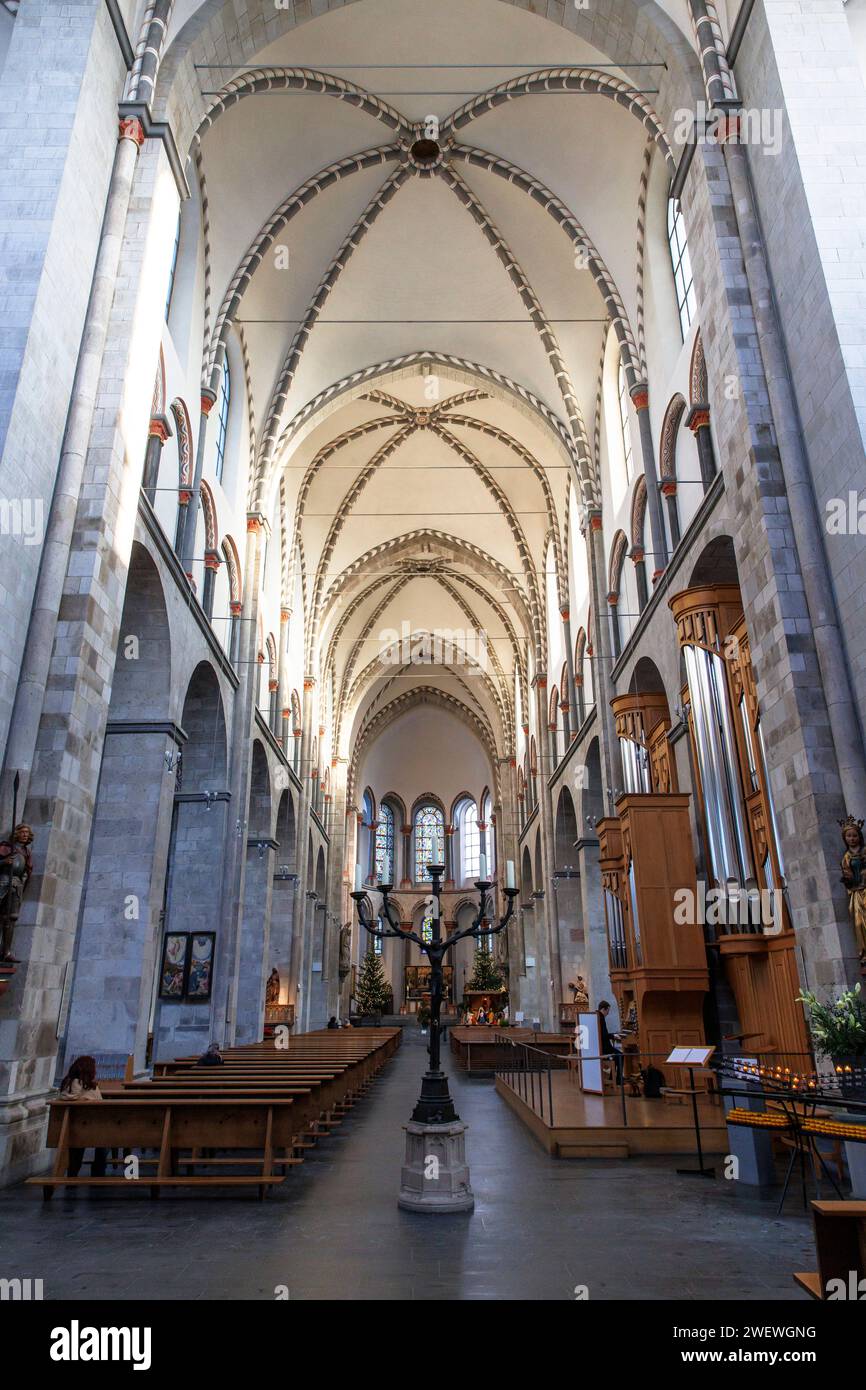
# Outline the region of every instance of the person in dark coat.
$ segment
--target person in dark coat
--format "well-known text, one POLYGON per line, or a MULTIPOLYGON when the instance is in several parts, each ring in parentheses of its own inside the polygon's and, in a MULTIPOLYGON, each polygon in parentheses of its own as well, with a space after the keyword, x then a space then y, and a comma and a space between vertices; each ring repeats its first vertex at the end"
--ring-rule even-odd
POLYGON ((206 1052, 198 1060, 197 1065, 202 1066, 206 1066, 223 1065, 223 1059, 220 1052, 220 1048, 218 1042, 211 1042, 206 1052))
POLYGON ((598 1007, 598 1011, 600 1027, 601 1051, 602 1057, 611 1057, 614 1062, 617 1086, 622 1085, 623 1063, 622 1052, 615 1045, 619 1035, 609 1033, 606 1019, 611 1007, 609 1000, 601 1000, 598 1007))

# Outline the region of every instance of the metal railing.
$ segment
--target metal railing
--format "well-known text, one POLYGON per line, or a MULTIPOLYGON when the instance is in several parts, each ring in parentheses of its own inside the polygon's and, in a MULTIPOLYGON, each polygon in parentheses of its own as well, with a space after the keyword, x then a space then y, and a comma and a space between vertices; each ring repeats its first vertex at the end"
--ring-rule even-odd
POLYGON ((494 1040, 503 1045, 504 1056, 501 1062, 497 1062, 496 1073, 529 1107, 535 1113, 551 1127, 554 1123, 554 1108, 552 1070, 567 1070, 568 1058, 497 1033, 494 1040))

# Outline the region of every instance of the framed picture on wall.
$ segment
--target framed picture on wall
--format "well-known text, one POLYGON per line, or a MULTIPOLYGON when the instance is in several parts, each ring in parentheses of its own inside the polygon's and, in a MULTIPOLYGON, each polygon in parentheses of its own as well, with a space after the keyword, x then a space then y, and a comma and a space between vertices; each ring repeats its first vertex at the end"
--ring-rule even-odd
POLYGON ((208 1000, 211 996, 215 934, 214 932, 192 934, 189 955, 189 960, 185 993, 188 1000, 199 1002, 208 1000))
POLYGON ((184 992, 189 935, 185 933, 167 933, 164 939, 162 962, 160 972, 159 998, 179 1001, 183 999, 184 992))

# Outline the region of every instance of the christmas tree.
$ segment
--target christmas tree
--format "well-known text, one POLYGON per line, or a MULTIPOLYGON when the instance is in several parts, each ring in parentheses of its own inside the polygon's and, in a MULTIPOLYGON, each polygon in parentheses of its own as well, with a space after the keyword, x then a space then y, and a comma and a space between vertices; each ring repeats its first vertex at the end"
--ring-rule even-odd
POLYGON ((497 991, 504 988, 504 978, 500 969, 493 959, 491 951, 484 945, 480 945, 476 950, 474 960, 473 973, 465 988, 470 991, 497 991))
POLYGON ((379 1014, 386 1008, 390 997, 390 990, 385 977, 381 959, 371 945, 363 959, 356 988, 356 1000, 359 1013, 363 1016, 371 1016, 379 1014))

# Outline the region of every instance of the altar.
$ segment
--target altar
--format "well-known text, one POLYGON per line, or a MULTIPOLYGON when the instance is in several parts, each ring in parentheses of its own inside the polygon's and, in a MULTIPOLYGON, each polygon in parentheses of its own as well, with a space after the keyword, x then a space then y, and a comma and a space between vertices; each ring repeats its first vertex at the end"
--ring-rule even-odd
MULTIPOLYGON (((405 967, 403 1012, 413 1014, 425 1007, 429 1009, 431 1000, 430 986, 431 970, 430 965, 411 965, 405 967)), ((453 965, 443 965, 443 1007, 447 1012, 447 1006, 452 1003, 453 965)))

